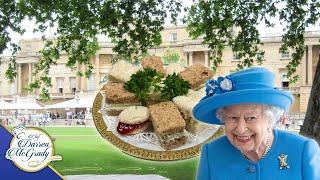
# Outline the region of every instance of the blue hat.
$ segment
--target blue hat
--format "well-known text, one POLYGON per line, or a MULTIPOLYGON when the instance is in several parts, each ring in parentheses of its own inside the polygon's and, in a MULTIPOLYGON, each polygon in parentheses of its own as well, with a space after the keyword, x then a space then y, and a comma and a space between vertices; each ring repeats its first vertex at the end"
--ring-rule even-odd
POLYGON ((284 91, 278 89, 274 87, 275 75, 271 72, 264 68, 252 68, 236 72, 225 77, 220 77, 216 80, 212 79, 206 82, 206 96, 200 100, 200 101, 193 109, 193 116, 198 120, 206 123, 215 124, 223 124, 216 116, 216 110, 222 107, 239 104, 263 104, 277 106, 287 111, 292 103, 293 99, 291 93, 284 91))

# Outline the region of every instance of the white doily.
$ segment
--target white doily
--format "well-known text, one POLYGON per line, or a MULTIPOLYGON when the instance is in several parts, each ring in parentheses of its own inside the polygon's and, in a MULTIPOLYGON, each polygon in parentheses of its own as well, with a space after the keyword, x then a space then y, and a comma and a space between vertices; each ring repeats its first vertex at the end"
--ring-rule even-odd
MULTIPOLYGON (((108 116, 106 112, 106 107, 105 96, 104 92, 101 91, 103 98, 101 105, 101 109, 99 111, 102 115, 103 119, 107 126, 107 130, 110 131, 116 136, 122 140, 134 146, 146 149, 153 150, 165 150, 160 145, 158 138, 154 132, 146 132, 140 133, 135 135, 125 136, 122 135, 117 132, 117 128, 119 121, 117 116, 108 116)), ((184 149, 195 146, 202 143, 208 139, 210 137, 215 134, 215 132, 219 129, 220 125, 210 125, 199 122, 201 126, 201 130, 196 134, 186 131, 184 133, 187 138, 187 143, 184 145, 174 150, 177 150, 184 149)))

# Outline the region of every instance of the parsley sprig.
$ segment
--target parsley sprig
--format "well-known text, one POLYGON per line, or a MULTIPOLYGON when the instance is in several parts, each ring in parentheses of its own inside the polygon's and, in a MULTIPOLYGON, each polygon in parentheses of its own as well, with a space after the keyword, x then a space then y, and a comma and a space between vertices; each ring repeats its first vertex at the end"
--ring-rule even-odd
POLYGON ((157 72, 157 71, 148 67, 141 70, 140 70, 136 73, 132 75, 130 80, 129 81, 125 83, 124 88, 130 92, 134 93, 139 99, 142 103, 144 105, 146 105, 146 102, 152 92, 156 92, 160 91, 160 87, 161 79, 164 75, 157 72))
POLYGON ((174 97, 187 94, 189 89, 190 89, 190 85, 188 81, 184 80, 181 76, 175 73, 171 75, 168 75, 164 81, 163 82, 164 86, 161 91, 161 98, 165 99, 166 100, 172 100, 174 97))
POLYGON ((161 92, 161 98, 165 100, 172 100, 174 97, 187 94, 189 89, 190 89, 190 85, 188 81, 184 80, 181 76, 176 74, 169 75, 162 81, 164 75, 159 73, 155 70, 147 67, 146 69, 140 70, 136 73, 132 75, 130 80, 124 84, 124 88, 130 92, 134 93, 139 99, 143 105, 146 105, 147 101, 151 94, 157 92, 161 92))

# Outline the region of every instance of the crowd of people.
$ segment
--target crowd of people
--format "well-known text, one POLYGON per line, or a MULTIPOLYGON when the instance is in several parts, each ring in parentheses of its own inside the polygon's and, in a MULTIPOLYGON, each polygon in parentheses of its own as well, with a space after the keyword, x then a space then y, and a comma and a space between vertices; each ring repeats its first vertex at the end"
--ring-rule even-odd
POLYGON ((68 111, 66 114, 65 125, 70 125, 68 126, 72 125, 72 121, 75 120, 76 120, 76 125, 82 125, 86 126, 85 117, 85 111, 83 110, 81 110, 75 113, 71 111, 68 111))
POLYGON ((48 111, 43 113, 30 113, 17 115, 19 114, 15 113, 14 113, 10 115, 2 116, 0 114, 0 123, 5 126, 13 126, 20 125, 27 126, 25 125, 34 126, 38 126, 57 125, 57 120, 64 120, 64 124, 65 126, 78 125, 82 125, 87 126, 86 119, 88 119, 84 110, 79 110, 75 112, 69 111, 67 111, 65 116, 61 115, 57 112, 52 112, 48 111))

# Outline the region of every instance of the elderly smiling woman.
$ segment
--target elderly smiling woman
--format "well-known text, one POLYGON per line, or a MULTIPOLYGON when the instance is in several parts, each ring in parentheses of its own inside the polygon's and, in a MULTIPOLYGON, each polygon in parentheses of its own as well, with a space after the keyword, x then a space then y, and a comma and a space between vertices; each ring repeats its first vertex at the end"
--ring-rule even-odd
POLYGON ((213 124, 224 124, 226 135, 208 144, 203 145, 197 177, 198 180, 243 179, 249 180, 254 179, 266 180, 269 179, 288 179, 292 180, 299 179, 313 180, 320 179, 320 150, 318 144, 313 140, 305 137, 274 129, 275 125, 285 111, 288 111, 293 99, 290 93, 274 88, 274 74, 263 68, 252 68, 237 72, 225 77, 220 77, 216 80, 209 80, 206 85, 206 96, 194 107, 193 112, 194 117, 200 121, 213 124))

